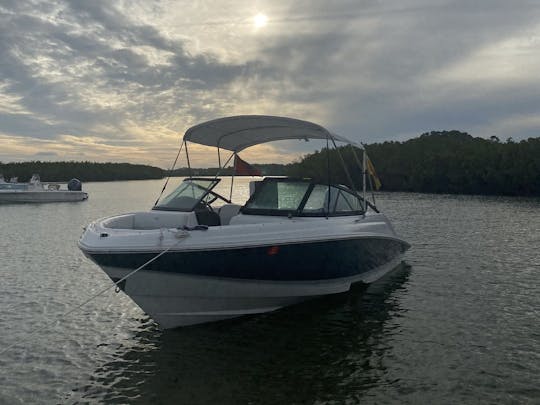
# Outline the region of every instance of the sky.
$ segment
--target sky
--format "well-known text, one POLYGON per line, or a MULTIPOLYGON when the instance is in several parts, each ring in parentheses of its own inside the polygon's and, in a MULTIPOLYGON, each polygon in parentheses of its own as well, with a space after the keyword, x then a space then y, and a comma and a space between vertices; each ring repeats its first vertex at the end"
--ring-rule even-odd
MULTIPOLYGON (((0 0, 0 161, 57 160, 79 160, 142 163, 168 168, 174 159, 183 134, 190 126, 210 119, 239 114, 281 115, 312 121, 346 137, 363 143, 402 141, 432 130, 461 130, 478 137, 520 140, 540 136, 540 1, 504 0, 464 1, 426 0, 380 1, 374 0, 217 1, 127 0, 72 0, 66 1, 0 0)), ((311 150, 304 144, 265 144, 243 152, 242 157, 257 163, 288 162, 311 150)), ((216 165, 215 151, 193 145, 189 155, 195 166, 216 165)))

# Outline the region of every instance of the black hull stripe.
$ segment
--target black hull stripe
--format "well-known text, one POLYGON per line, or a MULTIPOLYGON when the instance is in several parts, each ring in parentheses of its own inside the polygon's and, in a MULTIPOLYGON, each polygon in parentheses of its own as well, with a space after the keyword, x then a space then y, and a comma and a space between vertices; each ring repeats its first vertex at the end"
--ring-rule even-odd
MULTIPOLYGON (((405 243, 390 239, 358 239, 323 242, 236 249, 186 252, 169 252, 147 266, 144 271, 157 271, 191 275, 226 278, 285 281, 324 280, 353 276, 370 271, 391 261, 405 251, 409 245, 405 243)), ((94 262, 103 267, 113 267, 129 269, 135 269, 154 257, 156 253, 87 253, 94 262)))

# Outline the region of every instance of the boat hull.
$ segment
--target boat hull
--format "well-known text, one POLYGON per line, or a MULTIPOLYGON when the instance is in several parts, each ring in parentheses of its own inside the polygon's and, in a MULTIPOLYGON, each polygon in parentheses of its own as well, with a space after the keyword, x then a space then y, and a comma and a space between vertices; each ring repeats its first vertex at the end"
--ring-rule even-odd
POLYGON ((44 190, 42 191, 0 191, 0 203, 33 203, 56 202, 73 202, 86 200, 88 197, 87 193, 80 191, 50 191, 44 190))
MULTIPOLYGON (((360 282, 368 283, 373 282, 398 265, 408 245, 400 240, 384 238, 363 238, 343 240, 206 251, 172 251, 165 254, 120 284, 120 288, 164 329, 232 318, 244 315, 268 312, 312 298, 348 291, 353 283, 360 282)), ((118 281, 152 258, 156 253, 85 253, 100 266, 113 281, 118 281)))

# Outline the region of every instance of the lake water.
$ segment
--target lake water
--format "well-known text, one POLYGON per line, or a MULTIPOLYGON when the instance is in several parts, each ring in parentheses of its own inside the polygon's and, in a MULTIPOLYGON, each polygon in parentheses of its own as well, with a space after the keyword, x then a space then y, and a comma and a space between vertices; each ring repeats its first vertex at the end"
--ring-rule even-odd
MULTIPOLYGON (((122 212, 149 209, 164 184, 162 180, 84 184, 90 200, 80 203, 0 205, 0 351, 14 343, 19 344, 0 356, 0 404, 52 403, 253 404, 353 404, 357 403, 460 404, 540 403, 540 200, 534 199, 390 193, 377 193, 378 206, 389 216, 398 232, 413 246, 406 256, 406 264, 379 282, 345 294, 301 304, 269 314, 163 332, 125 295, 111 290, 68 317, 54 322, 60 315, 110 284, 110 280, 78 250, 76 243, 84 225, 97 218, 122 212)), ((242 178, 238 202, 247 196, 247 180, 242 178)))

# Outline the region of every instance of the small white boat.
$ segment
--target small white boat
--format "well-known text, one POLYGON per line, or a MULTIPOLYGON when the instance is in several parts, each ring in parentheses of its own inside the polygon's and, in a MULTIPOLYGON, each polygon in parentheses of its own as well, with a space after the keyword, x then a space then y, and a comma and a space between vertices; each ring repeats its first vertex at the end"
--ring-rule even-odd
POLYGON ((82 185, 80 181, 76 179, 70 180, 67 184, 61 183, 41 183, 39 175, 34 174, 28 183, 21 183, 14 181, 6 182, 0 174, 0 203, 34 203, 57 202, 69 202, 82 201, 88 199, 88 194, 82 191, 82 185))
MULTIPOLYGON (((102 268, 111 279, 164 329, 271 311, 312 298, 348 291, 354 282, 371 283, 399 265, 409 244, 397 236, 389 221, 366 197, 366 156, 364 150, 363 175, 363 191, 359 192, 354 187, 309 179, 267 178, 257 184, 249 200, 242 206, 231 203, 230 199, 213 191, 220 178, 187 178, 168 196, 159 199, 151 211, 130 213, 100 219, 88 225, 78 242, 83 253, 102 268), (144 265, 142 269, 122 281, 131 272, 144 265)), ((284 117, 258 116, 238 116, 215 120, 192 127, 185 133, 183 145, 189 165, 188 142, 214 146, 231 151, 231 158, 245 148, 265 142, 288 139, 325 139, 329 142, 353 143, 313 123, 284 117)))

